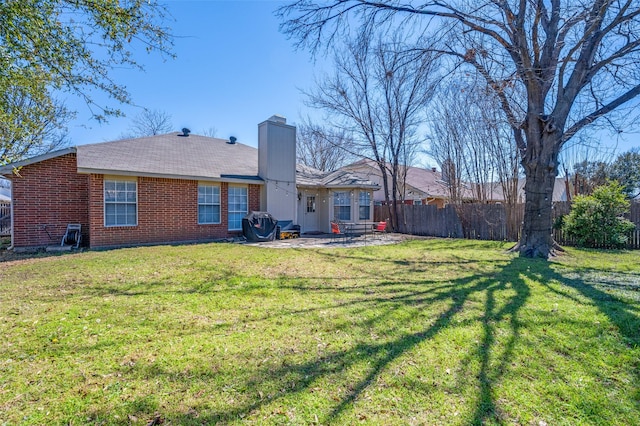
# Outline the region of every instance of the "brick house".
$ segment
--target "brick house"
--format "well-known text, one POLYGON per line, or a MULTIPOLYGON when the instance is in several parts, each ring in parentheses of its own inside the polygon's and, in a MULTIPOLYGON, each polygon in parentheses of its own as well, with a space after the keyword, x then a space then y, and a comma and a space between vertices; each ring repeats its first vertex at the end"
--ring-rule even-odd
MULTIPOLYGON (((268 211, 278 219, 298 221, 298 212, 307 212, 296 182, 295 127, 287 124, 283 117, 274 116, 259 125, 258 149, 235 141, 192 135, 187 132, 77 146, 31 158, 21 162, 0 167, 0 174, 12 180, 12 246, 19 250, 59 244, 68 223, 82 224, 83 245, 96 248, 168 243, 208 241, 241 235, 243 217, 250 211, 268 211)), ((353 182, 335 181, 322 187, 323 191, 349 193, 367 192, 369 196, 377 187, 369 181, 361 179, 353 182)), ((329 213, 317 215, 324 221, 311 223, 302 231, 324 231, 329 229, 329 213)), ((322 185, 322 173, 313 181, 305 180, 306 187, 322 185)), ((333 202, 324 204, 324 210, 333 211, 333 202)), ((354 211, 362 207, 353 203, 354 211)))

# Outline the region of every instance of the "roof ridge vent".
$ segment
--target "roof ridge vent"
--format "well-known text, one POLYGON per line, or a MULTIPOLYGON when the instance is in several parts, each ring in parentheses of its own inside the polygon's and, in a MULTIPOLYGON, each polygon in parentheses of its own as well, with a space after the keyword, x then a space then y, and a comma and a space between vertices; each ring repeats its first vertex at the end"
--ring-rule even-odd
POLYGON ((177 136, 188 137, 191 132, 190 129, 189 129, 185 127, 181 129, 182 133, 177 136))

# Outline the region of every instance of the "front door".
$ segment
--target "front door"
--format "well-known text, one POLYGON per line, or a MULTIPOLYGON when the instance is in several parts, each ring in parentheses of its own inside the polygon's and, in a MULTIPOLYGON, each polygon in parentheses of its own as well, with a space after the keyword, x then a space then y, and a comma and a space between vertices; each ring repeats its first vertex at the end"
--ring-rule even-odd
POLYGON ((320 229, 318 227, 317 204, 317 197, 314 195, 305 195, 305 204, 302 206, 303 210, 303 219, 302 228, 303 232, 316 232, 320 229))

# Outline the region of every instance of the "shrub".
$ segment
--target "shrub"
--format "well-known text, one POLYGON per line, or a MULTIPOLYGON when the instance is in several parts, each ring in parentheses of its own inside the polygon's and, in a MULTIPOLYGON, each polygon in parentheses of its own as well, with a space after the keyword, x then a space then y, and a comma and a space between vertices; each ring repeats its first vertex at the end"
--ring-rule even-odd
POLYGON ((591 196, 578 195, 574 200, 570 214, 564 218, 563 229, 569 237, 575 238, 578 246, 585 247, 601 247, 622 248, 627 242, 629 232, 636 227, 633 223, 622 217, 629 209, 630 203, 625 197, 624 189, 618 182, 610 181, 608 183, 596 188, 591 196))

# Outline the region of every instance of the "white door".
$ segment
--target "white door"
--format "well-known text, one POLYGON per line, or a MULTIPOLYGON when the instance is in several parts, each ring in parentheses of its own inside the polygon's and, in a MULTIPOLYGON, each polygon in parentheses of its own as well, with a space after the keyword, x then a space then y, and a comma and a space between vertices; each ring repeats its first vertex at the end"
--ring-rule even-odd
POLYGON ((315 232, 319 231, 318 223, 317 202, 317 197, 314 195, 305 195, 303 202, 302 211, 302 216, 303 218, 301 226, 302 227, 302 231, 307 233, 311 232, 315 232))

